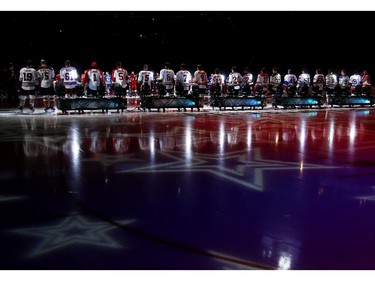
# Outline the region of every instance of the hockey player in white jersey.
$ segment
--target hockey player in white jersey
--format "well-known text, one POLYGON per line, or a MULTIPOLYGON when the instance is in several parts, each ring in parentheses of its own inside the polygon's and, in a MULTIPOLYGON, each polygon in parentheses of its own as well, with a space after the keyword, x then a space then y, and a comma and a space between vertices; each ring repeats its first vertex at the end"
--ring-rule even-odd
POLYGON ((284 93, 290 97, 294 96, 295 94, 296 89, 297 81, 298 80, 295 74, 294 75, 292 69, 288 68, 287 73, 284 77, 283 85, 284 89, 284 93))
POLYGON ((54 87, 53 82, 55 78, 55 72, 53 68, 49 66, 47 66, 46 62, 43 58, 40 62, 40 66, 38 70, 38 72, 40 76, 40 94, 42 95, 43 99, 43 106, 45 107, 45 111, 49 110, 47 109, 55 110, 53 103, 54 101, 54 87))
POLYGON ((349 80, 349 84, 351 89, 351 94, 353 95, 357 95, 361 93, 361 89, 362 87, 361 83, 362 79, 361 75, 359 74, 357 70, 350 76, 349 80))
POLYGON ((65 67, 61 68, 59 74, 60 74, 60 78, 63 83, 65 90, 66 97, 75 98, 77 94, 77 88, 79 77, 78 73, 75 67, 71 66, 71 64, 69 60, 65 60, 65 67))
POLYGON ((138 82, 140 85, 140 90, 141 96, 148 95, 150 96, 153 85, 154 78, 154 74, 152 71, 148 70, 148 65, 146 64, 143 66, 143 70, 140 71, 138 75, 138 82))
POLYGON ((253 84, 253 74, 250 72, 248 67, 244 67, 242 78, 242 91, 243 95, 248 96, 250 95, 253 89, 252 90, 253 84))
POLYGON ((210 90, 210 94, 215 97, 222 96, 224 95, 225 89, 225 79, 224 75, 221 74, 219 68, 216 68, 214 71, 214 75, 213 73, 211 77, 210 90))
POLYGON ((177 95, 181 96, 185 96, 189 93, 190 89, 191 82, 192 78, 190 71, 189 72, 186 68, 186 66, 183 62, 182 64, 181 62, 180 69, 176 74, 176 83, 175 88, 177 95))
POLYGON ((323 74, 321 69, 316 69, 315 76, 314 74, 313 80, 313 84, 312 91, 314 96, 322 96, 325 85, 325 78, 323 74))
POLYGON ((297 82, 297 91, 300 96, 306 96, 310 93, 309 92, 311 81, 310 74, 308 73, 306 69, 303 69, 301 74, 299 76, 297 82))
POLYGON ((232 65, 231 72, 228 77, 227 84, 227 90, 229 95, 232 96, 236 96, 240 95, 241 92, 242 76, 237 70, 237 67, 232 65))
POLYGON ((163 96, 169 97, 170 94, 174 94, 175 75, 174 71, 170 68, 170 64, 171 63, 167 62, 164 65, 166 66, 160 71, 160 75, 158 79, 160 83, 159 86, 161 86, 159 90, 159 94, 163 96))
POLYGON ((25 102, 28 96, 29 99, 29 108, 33 113, 34 111, 35 97, 35 90, 38 85, 39 87, 40 78, 39 74, 32 66, 32 61, 28 60, 25 67, 23 67, 20 71, 19 81, 21 82, 21 90, 19 98, 20 101, 18 109, 22 111, 25 105, 25 102))
POLYGON ((341 70, 341 74, 339 77, 338 82, 339 88, 338 88, 340 95, 349 95, 350 91, 349 78, 345 69, 343 69, 341 70))
POLYGON ((282 82, 280 73, 278 71, 277 67, 273 67, 271 76, 270 77, 270 87, 272 94, 272 95, 279 94, 279 96, 282 92, 282 82))
POLYGON ((126 69, 122 67, 122 65, 121 61, 117 61, 116 64, 116 68, 112 70, 112 85, 113 91, 116 96, 122 96, 126 94, 126 90, 128 79, 128 73, 126 69))
POLYGON ((334 72, 330 69, 329 69, 325 78, 326 90, 326 95, 329 96, 333 95, 336 88, 338 84, 338 82, 337 75, 333 73, 334 72))

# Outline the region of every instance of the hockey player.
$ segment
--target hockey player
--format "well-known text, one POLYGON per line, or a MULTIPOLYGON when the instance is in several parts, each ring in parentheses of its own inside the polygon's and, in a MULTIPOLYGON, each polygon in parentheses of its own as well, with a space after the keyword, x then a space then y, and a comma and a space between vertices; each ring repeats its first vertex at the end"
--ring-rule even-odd
POLYGON ((106 91, 107 95, 111 95, 112 80, 112 76, 111 75, 107 70, 104 75, 104 82, 106 87, 106 91))
POLYGON ((206 93, 208 81, 207 74, 203 69, 202 63, 197 65, 197 69, 194 73, 193 78, 193 84, 194 82, 197 86, 197 93, 193 93, 197 98, 200 94, 204 95, 206 93))
POLYGON ((350 90, 349 81, 349 77, 346 73, 346 70, 344 69, 341 70, 341 76, 340 74, 338 82, 339 88, 338 88, 340 95, 348 95, 350 93, 349 88, 350 90))
POLYGON ((166 61, 165 66, 160 72, 160 75, 158 79, 159 83, 160 82, 159 86, 161 86, 159 90, 159 94, 165 95, 167 97, 170 95, 168 94, 173 94, 174 85, 175 81, 175 74, 173 70, 171 69, 170 68, 170 63, 166 61), (165 87, 166 94, 165 92, 164 94, 164 89, 161 89, 165 87))
POLYGON ((34 112, 35 96, 35 90, 37 85, 38 87, 40 79, 39 74, 32 66, 32 62, 33 61, 29 60, 26 63, 26 67, 24 67, 20 70, 20 74, 19 79, 21 82, 21 89, 20 98, 19 96, 20 101, 18 109, 22 111, 24 107, 27 96, 29 97, 29 109, 33 112, 34 112))
POLYGON ((79 76, 77 71, 75 67, 72 67, 70 61, 66 59, 65 63, 65 67, 61 68, 60 73, 60 78, 63 83, 65 90, 66 97, 75 98, 77 94, 77 87, 79 76))
POLYGON ((360 76, 357 70, 355 71, 354 71, 353 75, 350 76, 349 80, 349 84, 351 88, 351 94, 353 95, 360 94, 361 90, 361 83, 362 79, 361 74, 360 76))
POLYGON ((214 97, 223 96, 224 96, 225 88, 225 79, 224 75, 221 74, 219 69, 217 67, 214 71, 214 74, 212 74, 210 86, 210 95, 211 93, 214 97))
POLYGON ((323 92, 325 85, 325 78, 323 74, 321 69, 316 69, 315 76, 314 74, 313 81, 313 94, 316 96, 320 96, 324 93, 323 92))
POLYGON ((141 95, 147 95, 151 94, 152 87, 154 86, 153 84, 154 78, 154 74, 153 72, 148 70, 148 66, 146 63, 143 67, 143 70, 140 71, 138 75, 138 82, 140 85, 140 91, 141 95))
POLYGON ((282 91, 282 82, 280 73, 278 71, 277 67, 273 67, 271 76, 270 77, 270 87, 272 94, 272 95, 279 94, 281 95, 282 91))
POLYGON ((335 91, 338 84, 338 82, 337 75, 333 73, 334 72, 330 69, 329 69, 325 78, 326 90, 326 92, 327 98, 335 93, 333 92, 335 91))
POLYGON ((7 105, 9 108, 18 106, 19 102, 18 103, 19 89, 19 74, 15 69, 15 65, 11 62, 6 69, 3 70, 2 77, 1 76, 2 81, 1 81, 3 93, 6 94, 7 100, 7 105))
POLYGON ((255 83, 255 93, 257 93, 259 95, 266 95, 266 94, 268 90, 269 80, 269 76, 266 72, 266 68, 263 67, 258 75, 255 83))
POLYGON ((311 82, 310 74, 308 73, 306 69, 302 69, 302 73, 299 76, 297 82, 297 90, 298 94, 302 96, 306 96, 309 94, 309 90, 311 82))
POLYGON ((40 66, 38 70, 38 72, 40 76, 40 94, 42 95, 43 99, 43 105, 46 112, 49 108, 50 109, 54 111, 55 109, 53 104, 54 100, 54 87, 53 82, 55 78, 55 72, 53 68, 47 65, 45 60, 41 58, 40 62, 40 66))
POLYGON ((186 69, 186 65, 183 63, 181 63, 180 68, 180 69, 176 74, 176 84, 175 88, 176 92, 179 96, 186 96, 189 92, 190 88, 190 84, 192 79, 191 73, 186 69))
POLYGON ((85 73, 84 78, 82 82, 83 87, 86 88, 87 86, 87 96, 90 97, 103 97, 104 93, 103 88, 105 87, 104 80, 104 76, 102 71, 97 67, 97 63, 96 62, 92 62, 91 64, 91 68, 85 70, 84 75, 85 73))
POLYGON ((363 73, 361 80, 362 88, 362 93, 368 95, 371 93, 371 79, 370 75, 369 75, 367 70, 364 70, 363 73))
POLYGON ((122 65, 121 61, 116 62, 116 67, 112 72, 112 85, 113 91, 116 96, 122 96, 127 93, 126 92, 127 83, 128 77, 128 73, 126 69, 122 67, 122 65))
POLYGON ((129 92, 129 96, 138 96, 137 78, 137 76, 134 71, 131 71, 130 75, 128 75, 128 82, 129 92))
POLYGON ((251 94, 253 85, 253 74, 249 72, 249 68, 247 67, 245 67, 243 72, 242 81, 242 85, 243 93, 245 96, 249 96, 251 94))
POLYGON ((295 91, 297 83, 297 78, 295 74, 294 76, 292 69, 288 69, 287 72, 287 73, 284 77, 283 85, 285 93, 286 94, 291 97, 292 96, 295 94, 295 91))
POLYGON ((237 96, 239 95, 241 91, 242 77, 240 73, 238 72, 237 71, 237 67, 232 65, 231 72, 228 77, 227 86, 227 90, 230 96, 237 96))

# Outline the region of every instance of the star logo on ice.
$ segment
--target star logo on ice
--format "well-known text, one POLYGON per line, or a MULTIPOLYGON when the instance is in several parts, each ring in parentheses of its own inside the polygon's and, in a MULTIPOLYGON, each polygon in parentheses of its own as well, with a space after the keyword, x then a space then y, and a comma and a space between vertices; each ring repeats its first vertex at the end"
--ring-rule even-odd
POLYGON ((226 156, 219 157, 214 155, 203 155, 195 156, 188 161, 184 158, 168 153, 157 151, 160 155, 171 158, 171 162, 165 161, 160 164, 156 164, 121 170, 117 173, 184 173, 205 172, 232 182, 244 187, 260 191, 264 191, 264 181, 265 173, 270 171, 291 170, 298 170, 301 172, 310 169, 328 169, 339 168, 335 166, 329 166, 299 162, 289 162, 263 159, 259 149, 255 149, 253 158, 249 160, 246 156, 247 151, 239 151, 226 154, 226 156), (223 162, 233 162, 229 166, 223 162))
MULTIPOLYGON (((28 254, 28 257, 33 257, 45 254, 76 244, 86 244, 91 246, 95 246, 113 248, 123 248, 123 245, 109 236, 108 232, 118 227, 104 222, 91 222, 81 215, 75 215, 66 218, 57 224, 40 227, 27 228, 10 230, 11 232, 19 234, 41 237, 42 241, 37 245, 35 249, 28 254)), ((125 225, 134 222, 134 220, 123 220, 125 221, 116 222, 121 225, 125 225)))
POLYGON ((141 160, 135 158, 133 154, 127 155, 120 154, 116 155, 98 154, 96 154, 94 158, 83 159, 82 161, 85 162, 98 162, 102 163, 105 167, 108 167, 117 164, 127 162, 131 163, 136 162, 140 162, 141 160))

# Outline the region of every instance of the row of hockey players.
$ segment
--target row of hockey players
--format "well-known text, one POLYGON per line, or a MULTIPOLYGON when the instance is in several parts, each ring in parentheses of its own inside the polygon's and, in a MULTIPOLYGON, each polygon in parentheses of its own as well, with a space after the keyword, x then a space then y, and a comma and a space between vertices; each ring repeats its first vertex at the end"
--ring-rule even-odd
MULTIPOLYGON (((272 68, 272 74, 268 75, 263 67, 254 82, 252 73, 245 66, 242 76, 237 70, 236 66, 231 67, 231 72, 226 79, 216 67, 212 75, 207 77, 207 73, 203 70, 201 63, 197 65, 197 69, 193 75, 187 70, 185 64, 180 64, 180 70, 176 73, 170 68, 170 64, 167 61, 164 68, 155 77, 155 81, 153 72, 149 71, 146 64, 136 79, 138 83, 134 89, 147 94, 153 92, 158 96, 183 96, 204 94, 208 92, 213 96, 241 96, 264 95, 268 93, 290 95, 309 95, 311 91, 313 95, 317 95, 337 93, 346 94, 350 94, 371 93, 371 80, 367 70, 363 71, 363 76, 356 72, 349 77, 343 69, 339 77, 330 70, 324 77, 321 70, 317 69, 312 81, 309 74, 304 68, 298 78, 293 74, 291 69, 289 69, 283 80, 276 67, 272 68)), ((115 76, 117 70, 115 69, 111 75, 115 76)), ((123 70, 125 78, 127 71, 123 70)), ((120 89, 124 88, 124 84, 118 88, 120 89)), ((115 90, 116 96, 119 91, 115 90)))
MULTIPOLYGON (((137 76, 133 73, 128 74, 127 70, 123 68, 121 62, 117 62, 116 66, 111 75, 103 73, 98 67, 96 62, 91 62, 91 67, 79 76, 75 67, 71 66, 69 60, 65 60, 65 65, 56 76, 53 68, 47 65, 45 60, 41 60, 38 70, 33 68, 32 61, 28 60, 24 68, 20 69, 19 80, 21 84, 19 98, 19 109, 23 109, 27 96, 29 100, 30 109, 33 111, 36 91, 43 96, 43 103, 46 110, 50 109, 54 110, 54 94, 73 98, 77 96, 98 97, 111 93, 117 96, 123 96, 130 92, 168 96, 185 96, 191 94, 197 95, 207 93, 207 89, 214 96, 220 95, 241 96, 264 94, 268 92, 288 94, 306 94, 311 85, 310 75, 304 69, 297 79, 289 68, 283 82, 276 66, 272 70, 272 74, 268 75, 263 67, 254 82, 253 75, 245 68, 242 76, 234 65, 226 80, 217 68, 209 79, 201 64, 197 64, 197 69, 192 76, 184 64, 180 64, 180 70, 175 74, 167 61, 164 68, 154 76, 153 72, 148 70, 148 64, 144 66, 137 76)), ((321 93, 324 89, 327 93, 338 88, 349 93, 356 94, 360 89, 371 89, 371 80, 366 69, 361 76, 357 71, 350 78, 343 69, 339 78, 330 70, 325 77, 318 68, 312 82, 313 93, 321 93)))
POLYGON ((36 95, 41 95, 43 98, 43 104, 46 110, 55 110, 55 95, 62 97, 75 97, 80 94, 85 94, 88 96, 98 96, 101 91, 102 93, 102 87, 105 87, 103 72, 97 67, 97 63, 93 62, 90 68, 85 70, 83 74, 79 76, 76 68, 71 65, 69 60, 65 60, 65 65, 56 76, 56 74, 53 68, 47 65, 45 60, 41 59, 38 71, 34 68, 31 60, 27 61, 26 66, 21 69, 19 75, 20 86, 19 97, 19 105, 18 109, 22 111, 25 105, 25 102, 28 97, 29 101, 29 106, 30 110, 34 111, 34 107, 36 95))
POLYGON ((366 69, 361 76, 357 70, 349 77, 345 69, 341 70, 339 78, 332 70, 328 70, 326 75, 323 74, 321 69, 316 69, 312 82, 309 74, 304 68, 298 78, 289 69, 287 75, 285 75, 283 85, 285 90, 280 90, 279 82, 281 77, 277 74, 277 69, 273 68, 273 78, 271 77, 272 93, 278 95, 285 95, 292 96, 296 95, 303 96, 311 96, 320 97, 324 96, 327 98, 333 95, 335 96, 342 95, 346 96, 351 95, 358 95, 363 94, 367 95, 371 94, 371 78, 366 69))

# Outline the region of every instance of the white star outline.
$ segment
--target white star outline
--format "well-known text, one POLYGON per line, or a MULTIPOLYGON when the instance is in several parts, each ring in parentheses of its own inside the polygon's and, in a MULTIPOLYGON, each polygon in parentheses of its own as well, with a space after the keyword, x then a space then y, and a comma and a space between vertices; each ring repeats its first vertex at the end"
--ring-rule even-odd
POLYGON ((187 163, 187 159, 176 156, 171 153, 167 153, 159 150, 155 151, 157 153, 175 160, 167 163, 149 165, 140 167, 117 171, 117 173, 180 173, 205 172, 217 176, 235 183, 243 187, 259 191, 264 191, 264 173, 268 171, 293 170, 320 169, 335 169, 341 167, 335 166, 329 166, 299 162, 289 162, 263 159, 259 147, 254 150, 254 158, 251 160, 246 160, 246 156, 247 150, 239 151, 228 153, 223 157, 215 155, 207 154, 194 155, 191 160, 191 163, 187 163), (216 164, 212 164, 213 161, 218 162, 233 159, 242 164, 237 165, 235 169, 229 168, 216 164), (253 181, 249 178, 245 178, 245 173, 247 169, 253 169, 253 181))
MULTIPOLYGON (((107 232, 119 227, 105 222, 91 222, 81 215, 76 215, 67 217, 57 224, 40 227, 36 227, 19 229, 13 229, 8 231, 11 232, 25 235, 38 236, 44 238, 26 257, 31 258, 45 254, 76 244, 87 244, 93 246, 98 246, 119 249, 124 246, 109 236, 107 232), (77 234, 70 234, 69 231, 77 231, 77 234)), ((115 224, 125 225, 133 222, 136 220, 125 220, 117 222, 115 224)))

